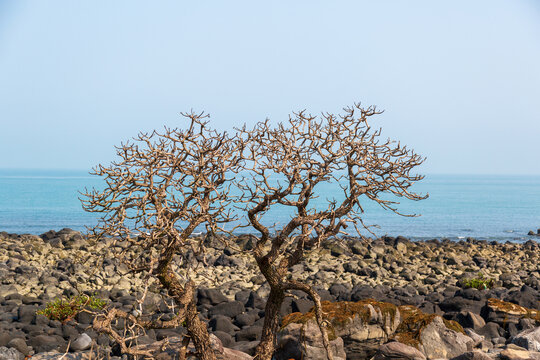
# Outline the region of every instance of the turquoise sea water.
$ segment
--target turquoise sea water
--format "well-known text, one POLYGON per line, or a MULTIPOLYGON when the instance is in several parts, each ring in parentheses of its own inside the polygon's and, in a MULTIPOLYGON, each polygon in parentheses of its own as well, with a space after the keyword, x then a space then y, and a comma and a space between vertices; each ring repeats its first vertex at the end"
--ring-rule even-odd
MULTIPOLYGON (((501 241, 525 241, 533 237, 526 236, 528 231, 540 228, 540 176, 501 176, 429 175, 413 188, 418 192, 430 194, 429 199, 418 202, 403 202, 400 207, 403 212, 423 215, 416 218, 405 218, 394 214, 364 200, 363 205, 366 212, 364 219, 368 224, 378 224, 379 228, 374 230, 377 235, 401 235, 415 239, 447 238, 456 239, 470 237, 501 241)), ((96 215, 84 212, 78 199, 78 191, 88 187, 100 187, 101 180, 82 171, 32 170, 0 170, 0 231, 11 233, 22 233, 41 234, 51 229, 57 230, 66 227, 82 231, 96 223, 96 215)), ((271 212, 263 221, 283 223, 289 218, 287 212, 279 210, 271 212)), ((339 196, 335 188, 329 187, 322 189, 323 196, 317 200, 322 202, 334 195, 339 196)))

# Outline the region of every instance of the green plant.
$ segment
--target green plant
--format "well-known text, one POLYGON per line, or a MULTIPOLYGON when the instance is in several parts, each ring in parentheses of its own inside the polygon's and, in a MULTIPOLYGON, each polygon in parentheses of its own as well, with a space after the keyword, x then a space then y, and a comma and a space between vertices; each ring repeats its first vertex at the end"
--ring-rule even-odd
POLYGON ((107 301, 94 296, 84 295, 79 295, 68 298, 57 298, 53 301, 47 304, 45 308, 36 312, 36 314, 43 315, 52 320, 57 320, 65 322, 73 318, 86 307, 87 307, 93 310, 102 310, 107 305, 107 301))
POLYGON ((464 283, 464 287, 467 288, 473 288, 481 290, 488 289, 492 288, 494 286, 494 282, 493 279, 489 279, 484 277, 484 275, 480 272, 479 274, 478 272, 478 277, 468 280, 464 283))

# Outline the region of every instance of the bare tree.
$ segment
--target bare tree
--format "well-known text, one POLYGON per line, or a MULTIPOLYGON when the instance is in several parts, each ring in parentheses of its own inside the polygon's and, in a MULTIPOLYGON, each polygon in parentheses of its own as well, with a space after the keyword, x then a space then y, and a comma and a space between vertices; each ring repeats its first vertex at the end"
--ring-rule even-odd
POLYGON ((91 230, 96 238, 111 237, 124 242, 123 260, 128 264, 131 271, 142 272, 148 276, 156 278, 174 300, 177 306, 177 316, 171 320, 161 321, 144 320, 116 309, 111 310, 108 314, 94 321, 94 328, 107 333, 119 343, 123 351, 135 355, 149 355, 130 347, 125 335, 117 333, 110 325, 115 318, 124 318, 137 328, 176 327, 183 323, 188 331, 180 357, 184 358, 189 339, 193 342, 199 359, 208 360, 216 359, 210 348, 209 334, 205 324, 199 319, 194 296, 196 285, 190 275, 194 270, 186 256, 189 250, 195 253, 204 251, 203 240, 195 240, 190 237, 196 228, 204 226, 208 234, 214 233, 233 218, 229 210, 229 176, 238 171, 241 165, 242 142, 235 138, 208 128, 206 114, 184 114, 191 122, 186 130, 165 128, 164 132, 141 133, 131 142, 126 143, 117 148, 118 161, 106 166, 100 165, 94 169, 93 174, 103 177, 106 185, 103 190, 86 190, 82 200, 85 211, 103 213, 98 225, 91 230), (173 265, 184 268, 183 277, 174 271, 173 265))
POLYGON ((259 123, 251 130, 241 129, 240 133, 247 143, 245 173, 238 185, 241 189, 249 223, 258 233, 253 253, 260 270, 270 285, 270 293, 266 303, 264 324, 261 341, 256 350, 258 360, 271 360, 275 347, 276 336, 279 326, 279 309, 288 290, 302 290, 314 301, 317 321, 322 333, 328 358, 332 360, 325 322, 321 308, 320 297, 310 285, 289 277, 288 269, 305 258, 307 250, 317 248, 324 239, 338 235, 352 225, 359 234, 361 229, 370 229, 362 220, 363 209, 361 199, 373 201, 382 207, 404 216, 415 216, 401 214, 396 207, 397 202, 381 197, 385 193, 413 200, 419 200, 428 197, 409 191, 410 186, 424 176, 410 174, 412 170, 425 160, 407 148, 389 140, 380 141, 381 129, 372 129, 368 123, 368 118, 381 113, 374 107, 363 108, 357 103, 339 116, 325 112, 320 119, 303 112, 295 113, 287 123, 272 127, 268 121, 259 123), (314 207, 314 199, 320 195, 320 184, 329 182, 339 185, 342 190, 342 198, 328 199, 324 208, 314 207), (291 210, 291 218, 282 227, 266 225, 264 217, 270 210, 280 206, 291 210))

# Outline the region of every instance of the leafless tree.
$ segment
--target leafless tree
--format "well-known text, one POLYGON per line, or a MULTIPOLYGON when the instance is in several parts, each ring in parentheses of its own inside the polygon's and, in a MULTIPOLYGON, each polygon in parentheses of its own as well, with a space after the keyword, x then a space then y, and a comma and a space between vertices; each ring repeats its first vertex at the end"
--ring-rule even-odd
POLYGON ((237 183, 242 192, 249 225, 256 229, 257 238, 253 253, 260 270, 270 285, 270 293, 266 303, 264 324, 261 341, 256 350, 258 360, 270 360, 275 349, 276 334, 279 328, 279 309, 288 290, 302 290, 314 301, 317 321, 322 333, 328 358, 332 360, 325 322, 318 293, 308 284, 289 277, 288 269, 305 259, 307 250, 316 248, 327 238, 337 236, 351 225, 359 234, 361 229, 370 229, 362 220, 363 210, 361 200, 366 199, 398 214, 408 216, 400 213, 397 208, 398 203, 380 195, 389 194, 413 200, 423 200, 426 196, 411 192, 409 188, 424 176, 411 174, 412 170, 423 162, 423 158, 398 143, 381 140, 381 129, 373 129, 368 123, 368 118, 381 113, 374 107, 362 108, 358 103, 352 107, 344 108, 344 115, 324 114, 319 119, 303 111, 294 114, 286 124, 281 123, 274 127, 268 121, 259 123, 249 131, 245 128, 239 130, 247 145, 245 153, 246 160, 244 177, 237 183), (330 182, 341 186, 343 197, 336 199, 329 199, 323 209, 314 206, 314 198, 326 195, 320 193, 320 184, 330 182), (291 210, 291 218, 282 226, 270 226, 264 217, 270 210, 281 206, 291 210))
POLYGON ((143 328, 176 327, 183 323, 188 331, 180 357, 185 357, 185 348, 192 339, 199 359, 212 360, 216 358, 210 348, 209 334, 205 324, 199 319, 194 296, 196 285, 191 278, 193 269, 186 256, 189 250, 197 253, 205 250, 201 240, 195 241, 191 236, 195 229, 203 225, 208 233, 213 233, 221 229, 222 225, 231 221, 233 217, 230 211, 229 177, 241 167, 242 142, 226 133, 220 133, 208 128, 207 114, 184 114, 189 121, 189 127, 185 130, 165 128, 164 132, 141 133, 131 141, 116 148, 119 160, 107 166, 100 165, 94 169, 93 174, 103 177, 106 187, 101 190, 86 190, 83 194, 83 206, 86 211, 103 213, 98 225, 92 229, 93 236, 99 239, 103 237, 113 237, 125 243, 123 260, 127 262, 131 271, 142 272, 157 279, 176 303, 177 316, 170 321, 158 321, 144 320, 116 309, 94 321, 94 328, 107 333, 120 344, 122 351, 136 355, 149 355, 130 347, 125 335, 116 332, 110 324, 115 318, 123 318, 133 326, 143 328), (186 270, 181 277, 172 267, 179 266, 186 270))

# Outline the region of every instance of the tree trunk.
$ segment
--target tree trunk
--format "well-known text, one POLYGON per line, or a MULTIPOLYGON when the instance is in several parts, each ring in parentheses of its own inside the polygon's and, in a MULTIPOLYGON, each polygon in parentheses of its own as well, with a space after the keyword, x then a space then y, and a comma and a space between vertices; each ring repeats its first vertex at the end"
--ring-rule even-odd
POLYGON ((276 341, 276 337, 280 324, 280 309, 285 297, 285 291, 281 288, 271 288, 271 289, 265 308, 265 315, 263 329, 261 337, 261 340, 256 349, 255 359, 260 360, 271 360, 275 349, 276 341))
POLYGON ((199 319, 196 305, 195 294, 195 284, 190 280, 183 287, 180 283, 176 275, 169 270, 167 265, 159 264, 163 266, 159 267, 157 276, 163 286, 173 298, 179 307, 179 316, 183 315, 185 319, 187 331, 196 349, 198 359, 203 360, 216 360, 215 354, 210 346, 210 338, 206 324, 199 319))
POLYGON ((188 334, 191 338, 194 344, 197 354, 198 360, 215 360, 216 358, 214 353, 211 347, 209 334, 206 325, 198 316, 195 300, 194 300, 187 306, 186 319, 186 326, 188 334))

